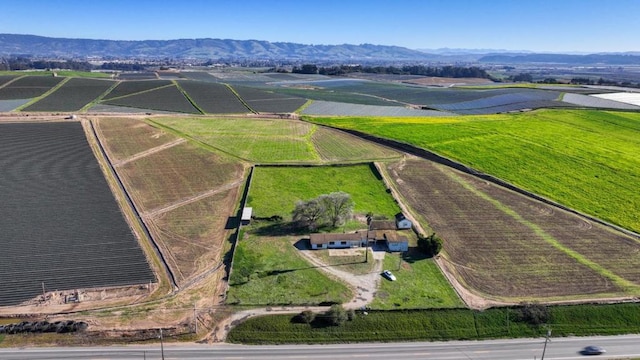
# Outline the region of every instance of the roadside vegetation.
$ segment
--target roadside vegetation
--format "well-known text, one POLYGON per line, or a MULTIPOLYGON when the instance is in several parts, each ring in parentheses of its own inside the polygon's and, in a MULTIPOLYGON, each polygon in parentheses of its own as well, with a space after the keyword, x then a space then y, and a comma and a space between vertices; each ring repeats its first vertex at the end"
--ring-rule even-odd
POLYGON ((346 321, 338 326, 328 326, 315 319, 322 320, 322 314, 316 314, 313 321, 306 323, 294 320, 297 315, 279 315, 252 318, 234 327, 229 334, 227 341, 248 344, 317 344, 343 342, 439 341, 446 340, 476 340, 502 338, 543 337, 550 328, 553 337, 601 335, 613 335, 640 332, 640 307, 636 304, 595 305, 547 306, 531 304, 525 306, 504 308, 494 308, 483 311, 477 311, 466 309, 446 309, 391 311, 379 311, 369 310, 366 315, 362 312, 357 312, 351 321, 346 321))

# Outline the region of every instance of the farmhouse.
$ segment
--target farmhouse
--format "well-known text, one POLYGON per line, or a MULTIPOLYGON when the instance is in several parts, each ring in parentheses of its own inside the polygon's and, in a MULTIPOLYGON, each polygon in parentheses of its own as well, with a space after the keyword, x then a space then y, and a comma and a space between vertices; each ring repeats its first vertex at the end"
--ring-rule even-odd
POLYGON ((310 234, 310 243, 312 249, 324 249, 347 248, 367 246, 368 244, 380 242, 384 243, 391 252, 408 250, 408 240, 406 236, 400 235, 394 230, 371 230, 345 234, 343 233, 337 234, 325 233, 321 233, 310 234))
POLYGON ((310 238, 311 248, 314 249, 343 248, 358 247, 366 245, 367 239, 367 232, 356 232, 354 233, 342 234, 318 233, 310 234, 310 238))
POLYGON ((411 229, 412 227, 412 222, 408 219, 401 213, 399 213, 395 215, 396 223, 396 225, 398 229, 411 229))

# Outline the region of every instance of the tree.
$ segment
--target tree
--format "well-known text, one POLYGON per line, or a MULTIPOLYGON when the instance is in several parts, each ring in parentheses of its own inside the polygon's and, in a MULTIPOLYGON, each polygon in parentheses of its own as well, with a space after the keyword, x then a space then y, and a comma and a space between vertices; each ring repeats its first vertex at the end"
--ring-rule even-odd
POLYGON ((316 315, 313 311, 309 310, 305 310, 300 313, 293 318, 294 322, 301 323, 309 324, 315 320, 316 315))
POLYGON ((313 199, 306 201, 298 201, 292 213, 293 221, 304 227, 307 227, 312 230, 318 229, 319 224, 320 226, 325 215, 325 211, 324 204, 317 199, 313 199))
POLYGON ((441 252, 443 243, 442 239, 438 237, 435 233, 433 233, 427 237, 419 235, 418 241, 418 245, 427 255, 431 256, 435 256, 441 252))
POLYGON ((331 306, 329 310, 324 314, 324 318, 327 323, 334 326, 339 326, 343 324, 349 320, 349 315, 347 311, 340 305, 336 304, 331 306))
POLYGON ((326 195, 322 195, 318 198, 320 203, 322 204, 325 210, 325 215, 333 228, 345 221, 352 214, 354 203, 349 194, 342 192, 336 192, 326 195))

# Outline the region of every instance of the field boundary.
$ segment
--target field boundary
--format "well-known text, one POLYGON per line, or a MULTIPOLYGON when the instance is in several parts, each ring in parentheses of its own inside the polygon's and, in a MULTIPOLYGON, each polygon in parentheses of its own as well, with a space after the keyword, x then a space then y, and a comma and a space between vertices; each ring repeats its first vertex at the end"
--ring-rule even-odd
MULTIPOLYGON (((630 236, 640 239, 640 234, 611 223, 596 217, 586 214, 534 193, 521 188, 504 180, 472 168, 446 157, 426 149, 410 144, 395 140, 383 138, 362 132, 357 130, 347 129, 321 124, 317 124, 333 129, 345 132, 376 143, 437 163, 454 169, 492 183, 520 194, 574 214, 630 236)), ((312 120, 304 120, 314 123, 312 120)))

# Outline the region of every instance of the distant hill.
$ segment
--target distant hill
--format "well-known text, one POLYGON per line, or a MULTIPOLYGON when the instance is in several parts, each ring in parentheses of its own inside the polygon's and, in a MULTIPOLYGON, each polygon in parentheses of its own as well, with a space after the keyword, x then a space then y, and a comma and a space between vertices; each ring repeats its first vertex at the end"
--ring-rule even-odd
POLYGON ((318 60, 361 61, 365 60, 378 61, 396 61, 427 60, 430 55, 419 51, 397 46, 385 46, 368 44, 354 45, 308 45, 292 43, 260 41, 256 40, 202 39, 155 40, 133 41, 55 38, 30 35, 0 34, 0 55, 25 55, 45 57, 69 57, 135 58, 212 59, 259 59, 318 60))

